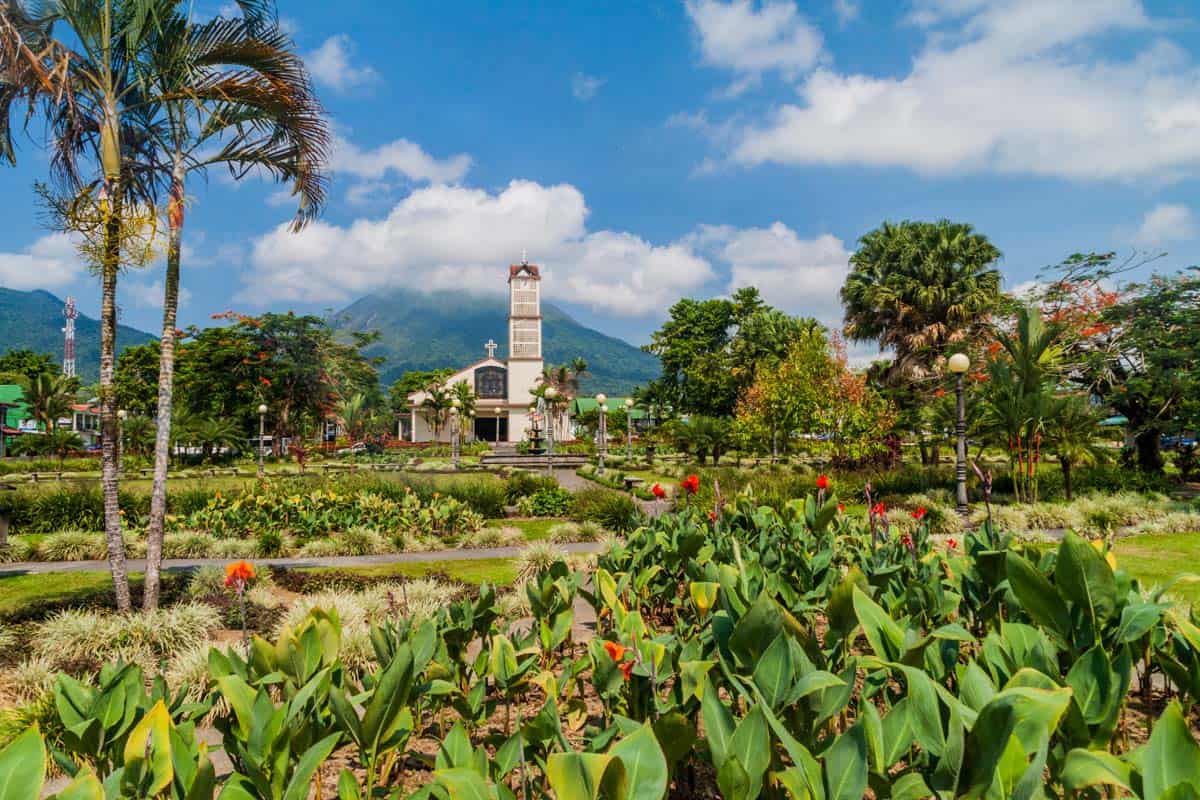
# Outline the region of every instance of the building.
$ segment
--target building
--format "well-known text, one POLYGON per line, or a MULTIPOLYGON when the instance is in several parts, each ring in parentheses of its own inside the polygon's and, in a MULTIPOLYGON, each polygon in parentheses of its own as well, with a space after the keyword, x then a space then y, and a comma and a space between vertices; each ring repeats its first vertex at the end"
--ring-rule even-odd
POLYGON ((57 422, 58 428, 69 430, 79 435, 83 442, 85 447, 91 447, 99 444, 100 436, 100 409, 94 402, 87 404, 72 403, 70 407, 70 416, 61 418, 57 422))
MULTIPOLYGON (((533 417, 529 407, 536 401, 532 391, 542 380, 544 369, 540 296, 541 278, 539 267, 523 260, 521 264, 510 265, 508 276, 508 359, 496 358, 497 343, 491 339, 483 346, 487 354, 485 358, 458 371, 446 379, 445 386, 465 383, 470 387, 475 399, 475 418, 466 421, 465 438, 493 442, 518 442, 527 438, 533 417)), ((415 442, 450 441, 451 431, 448 423, 436 432, 425 404, 430 395, 427 390, 410 393, 408 419, 399 421, 402 438, 415 442)), ((567 429, 565 415, 554 425, 559 432, 567 429)))
POLYGON ((0 384, 0 435, 5 438, 6 442, 11 442, 12 438, 27 432, 36 431, 36 423, 33 422, 30 408, 26 402, 23 388, 17 384, 0 384))

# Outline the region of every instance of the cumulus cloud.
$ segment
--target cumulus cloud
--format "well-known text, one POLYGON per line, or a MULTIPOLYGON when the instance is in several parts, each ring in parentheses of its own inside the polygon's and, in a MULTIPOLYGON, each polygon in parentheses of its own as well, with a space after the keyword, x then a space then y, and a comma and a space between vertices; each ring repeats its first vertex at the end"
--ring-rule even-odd
POLYGON ((729 226, 702 226, 689 240, 698 250, 729 266, 729 292, 748 286, 757 286, 767 302, 793 314, 811 316, 830 326, 841 327, 842 311, 838 293, 848 272, 849 253, 841 239, 827 233, 806 240, 780 221, 765 228, 737 228, 729 226))
POLYGON ((416 182, 453 183, 462 179, 471 167, 472 161, 467 154, 457 154, 445 159, 439 159, 429 154, 417 144, 403 138, 369 149, 361 148, 342 136, 335 136, 330 159, 330 167, 335 174, 347 175, 366 180, 378 180, 389 176, 400 177, 416 182))
POLYGON ((584 195, 568 183, 549 186, 518 179, 499 192, 438 184, 414 190, 381 219, 360 218, 344 226, 318 220, 296 235, 281 226, 254 242, 244 298, 259 301, 341 302, 370 291, 401 286, 422 289, 451 288, 485 290, 497 285, 499 269, 525 251, 546 271, 546 296, 585 305, 614 315, 635 316, 657 313, 682 294, 696 290, 715 278, 711 267, 685 240, 658 246, 626 231, 587 231, 584 195))
POLYGON ((21 253, 0 252, 0 286, 18 290, 61 287, 69 284, 81 276, 84 271, 74 241, 70 235, 63 233, 55 233, 41 237, 21 253))
POLYGON ((925 173, 992 172, 1093 180, 1176 179, 1195 173, 1200 165, 1200 68, 1186 52, 1160 35, 1139 0, 926 0, 915 5, 910 21, 923 27, 924 44, 906 74, 892 76, 843 72, 823 65, 802 76, 796 87, 800 102, 780 104, 758 121, 742 124, 725 150, 732 161, 747 165, 767 163, 901 167, 925 173), (1102 37, 1118 34, 1145 34, 1151 37, 1127 55, 1100 55, 1095 46, 1102 37))
POLYGON ((817 62, 822 50, 822 38, 819 30, 805 19, 791 0, 769 0, 765 3, 754 0, 686 0, 686 10, 698 34, 701 54, 704 62, 712 66, 733 70, 742 76, 729 93, 735 94, 754 83, 763 72, 778 71, 786 76, 792 76, 809 69, 817 62))
MULTIPOLYGON (((160 280, 156 280, 150 283, 131 281, 125 283, 121 288, 121 296, 132 300, 135 305, 142 308, 161 309, 164 304, 164 283, 160 280)), ((180 288, 178 301, 180 309, 187 306, 191 299, 191 292, 186 288, 180 288)))
POLYGON ((571 81, 572 95, 578 100, 586 102, 593 99, 606 80, 580 72, 574 74, 571 81))
POLYGON ((834 0, 833 6, 835 14, 842 25, 846 25, 856 20, 860 16, 861 8, 858 0, 834 0))
POLYGON ((347 34, 338 34, 328 37, 317 49, 305 55, 305 60, 316 81, 336 91, 341 92, 372 83, 379 79, 379 74, 372 66, 354 64, 355 45, 347 34))
POLYGON ((1181 204, 1160 204, 1146 213, 1134 239, 1138 244, 1151 246, 1164 244, 1170 242, 1194 240, 1197 236, 1197 227, 1195 217, 1191 209, 1181 204))

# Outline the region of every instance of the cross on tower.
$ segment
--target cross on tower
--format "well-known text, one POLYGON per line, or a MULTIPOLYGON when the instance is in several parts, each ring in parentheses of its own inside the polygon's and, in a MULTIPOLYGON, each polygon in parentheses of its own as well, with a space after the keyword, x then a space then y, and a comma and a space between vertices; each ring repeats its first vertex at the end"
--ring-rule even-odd
POLYGON ((496 349, 498 345, 493 339, 489 339, 489 341, 485 344, 485 348, 488 353, 488 358, 494 358, 496 349))

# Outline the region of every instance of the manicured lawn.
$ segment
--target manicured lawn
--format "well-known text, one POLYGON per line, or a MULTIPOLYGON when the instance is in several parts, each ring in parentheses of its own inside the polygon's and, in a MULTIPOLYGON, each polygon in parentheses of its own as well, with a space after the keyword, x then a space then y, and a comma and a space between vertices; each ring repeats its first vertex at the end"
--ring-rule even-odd
POLYGON ((67 572, 58 573, 0 576, 0 617, 12 616, 33 605, 67 600, 83 602, 108 590, 112 586, 109 572, 67 572))
MULTIPOLYGON (((1165 585, 1177 575, 1191 571, 1200 574, 1200 533, 1182 534, 1152 534, 1128 537, 1115 540, 1113 551, 1119 566, 1139 578, 1144 586, 1165 585)), ((1200 583, 1180 582, 1171 589, 1171 594, 1192 603, 1200 602, 1200 583)))
POLYGON ((436 573, 464 583, 474 584, 491 583, 499 585, 512 584, 516 577, 516 569, 511 559, 473 559, 436 561, 348 568, 305 568, 297 571, 318 575, 324 573, 351 574, 373 577, 404 577, 417 578, 436 573))
POLYGON ((547 538, 552 527, 565 521, 564 519, 554 518, 524 519, 515 519, 505 518, 503 519, 491 519, 486 522, 489 527, 512 527, 519 528, 527 541, 535 541, 547 538))

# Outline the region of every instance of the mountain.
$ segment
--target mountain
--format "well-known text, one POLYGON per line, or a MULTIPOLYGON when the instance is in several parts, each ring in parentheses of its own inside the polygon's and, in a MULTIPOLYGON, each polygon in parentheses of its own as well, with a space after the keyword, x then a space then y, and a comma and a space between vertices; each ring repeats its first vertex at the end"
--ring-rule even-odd
MULTIPOLYGON (((53 353, 59 361, 63 351, 63 314, 64 300, 44 290, 20 291, 0 287, 0 354, 12 350, 27 349, 42 353, 53 353)), ((76 320, 76 357, 77 373, 85 384, 98 380, 100 353, 100 322, 81 313, 76 320)), ((124 325, 118 325, 117 340, 118 350, 152 341, 157 337, 124 325)))
MULTIPOLYGON (((333 325, 344 332, 378 331, 382 338, 363 352, 386 359, 379 369, 385 386, 407 371, 464 367, 487 356, 483 346, 490 338, 499 343, 498 358, 507 353, 507 301, 503 295, 486 295, 449 291, 424 293, 405 289, 364 296, 332 317, 333 325)), ((660 368, 657 358, 623 341, 584 326, 558 307, 542 301, 544 358, 547 364, 564 364, 579 356, 588 361, 590 376, 583 381, 585 392, 605 391, 618 396, 659 376, 660 368)))

